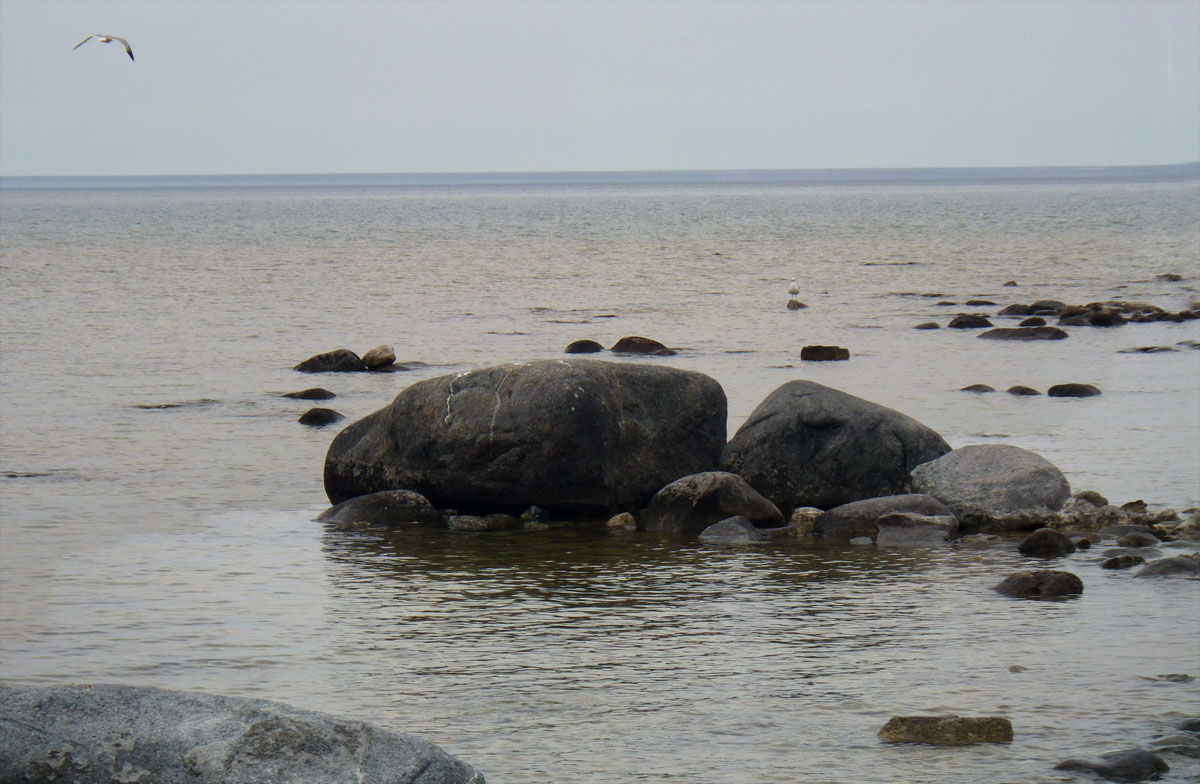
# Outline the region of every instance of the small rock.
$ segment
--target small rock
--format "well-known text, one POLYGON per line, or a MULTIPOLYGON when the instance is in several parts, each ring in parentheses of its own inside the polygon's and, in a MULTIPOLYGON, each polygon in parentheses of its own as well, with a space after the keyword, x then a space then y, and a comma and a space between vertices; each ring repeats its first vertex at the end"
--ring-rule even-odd
POLYGON ((1151 750, 1155 752, 1164 752, 1177 754, 1193 758, 1200 758, 1200 738, 1191 732, 1182 732, 1156 739, 1153 744, 1151 750))
POLYGON ((1048 326, 1040 327, 1026 327, 996 328, 980 333, 978 337, 986 339, 1030 341, 1039 340, 1055 340, 1064 339, 1069 336, 1067 332, 1057 327, 1048 326))
POLYGON ((974 393, 990 393, 995 392, 994 388, 985 384, 976 383, 962 388, 959 390, 974 393))
POLYGON ((1047 323, 1045 319, 1039 316, 1032 316, 1021 321, 1018 325, 1020 327, 1041 327, 1046 326, 1047 323))
POLYGON ((1014 664, 1009 667, 1008 670, 1014 673, 1018 673, 1026 671, 1028 668, 1024 666, 1014 664))
POLYGON ((493 514, 483 517, 468 515, 458 515, 450 516, 447 520, 447 528, 452 531, 465 531, 469 532, 513 530, 520 529, 523 525, 521 520, 511 515, 501 514, 493 514))
POLYGON ((1121 536, 1116 543, 1119 547, 1129 548, 1152 547, 1161 544, 1161 540, 1152 533, 1145 531, 1132 531, 1121 536))
POLYGON ((848 349, 842 347, 810 345, 802 348, 801 353, 801 360, 806 361, 838 361, 847 360, 851 357, 848 349))
POLYGON ((365 353, 361 359, 362 363, 370 370, 381 368, 394 364, 396 357, 392 346, 388 345, 382 345, 374 348, 365 353))
POLYGON ((969 534, 960 538, 960 543, 973 544, 988 544, 1000 541, 999 535, 980 533, 969 534))
POLYGON ((916 545, 936 544, 949 541, 957 535, 959 521, 951 515, 927 515, 912 513, 898 512, 882 515, 876 522, 878 529, 876 544, 880 546, 916 545))
POLYGON ((1007 390, 1008 393, 1017 396, 1039 396, 1041 393, 1037 390, 1027 386, 1016 385, 1011 387, 1007 390))
POLYGON ((1012 280, 1011 280, 1002 284, 1002 286, 1007 287, 1015 287, 1018 285, 1016 281, 1012 280))
POLYGON ((824 514, 824 510, 815 507, 807 506, 805 507, 798 507, 793 510, 788 522, 788 527, 793 530, 794 535, 799 536, 806 536, 812 533, 815 522, 820 516, 824 514))
POLYGON ((950 328, 960 329, 983 328, 991 327, 994 325, 986 317, 975 314, 958 314, 946 325, 950 328))
POLYGON ((1138 555, 1126 554, 1112 557, 1101 562, 1101 568, 1113 570, 1127 569, 1140 564, 1145 563, 1145 559, 1138 555))
POLYGON ((874 544, 874 540, 869 537, 855 537, 850 539, 848 543, 852 545, 859 546, 870 545, 874 544))
POLYGON ((998 592, 1009 597, 1048 599, 1081 594, 1084 586, 1079 577, 1069 572, 1050 570, 1024 570, 1012 574, 995 587, 998 592))
POLYGON ((1100 395, 1101 391, 1093 385, 1080 383, 1067 383, 1055 385, 1050 387, 1047 394, 1051 397, 1071 397, 1080 398, 1100 395))
POLYGON ((986 299, 973 299, 966 302, 966 306, 981 307, 997 306, 997 303, 986 299))
POLYGON ((353 498, 331 507, 317 517, 315 521, 337 523, 365 523, 391 525, 408 523, 437 524, 441 516, 425 497, 413 491, 400 489, 379 492, 353 498))
POLYGON ((1092 772, 1107 780, 1121 782, 1138 782, 1156 779, 1160 773, 1170 770, 1168 764, 1154 753, 1141 749, 1128 749, 1099 755, 1096 760, 1068 759, 1054 766, 1056 770, 1080 771, 1092 772))
POLYGON ((710 544, 741 544, 767 541, 770 536, 756 528, 753 523, 744 517, 736 516, 719 521, 709 526, 699 533, 699 538, 703 541, 710 544))
POLYGON ((940 329, 940 326, 937 322, 931 321, 927 322, 923 322, 915 326, 914 329, 923 330, 933 330, 940 329))
POLYGON ((548 522, 551 518, 550 512, 547 510, 535 505, 531 505, 521 514, 521 519, 526 521, 541 522, 548 522))
POLYGON ((569 344, 565 349, 565 353, 572 354, 581 354, 602 352, 604 348, 599 342, 592 340, 585 339, 583 340, 577 340, 569 344))
POLYGON ((1154 353, 1175 352, 1179 350, 1170 346, 1145 346, 1143 347, 1139 347, 1120 350, 1118 353, 1154 353))
POLYGON ((649 354, 660 356, 673 356, 676 352, 656 340, 638 336, 626 336, 619 340, 610 350, 616 353, 649 354))
POLYGON ((1184 279, 1181 274, 1174 273, 1165 273, 1157 275, 1157 279, 1169 282, 1178 282, 1184 279))
POLYGON ((1086 490, 1075 493, 1073 497, 1082 500, 1086 501, 1097 507, 1103 507, 1109 504, 1108 499, 1099 493, 1093 490, 1086 490))
POLYGON ((625 512, 612 516, 606 523, 606 527, 610 529, 618 529, 631 530, 636 529, 637 525, 636 518, 630 513, 625 512))
POLYGON ((1039 300, 1031 304, 1030 308, 1034 311, 1048 310, 1057 312, 1067 307, 1066 303, 1057 300, 1048 299, 1044 300, 1039 300))
POLYGON ((787 306, 787 310, 797 310, 802 309, 808 306, 804 303, 799 301, 793 298, 788 301, 787 306))
POLYGON ((913 743, 953 746, 968 745, 978 743, 1010 743, 1013 739, 1012 723, 1004 717, 965 717, 954 715, 936 716, 894 716, 878 732, 879 739, 886 742, 913 743))
POLYGON ((313 356, 297 364, 293 369, 298 371, 314 373, 321 372, 359 372, 367 370, 366 366, 358 355, 347 349, 340 349, 313 356))
POLYGON ((314 407, 307 411, 298 418, 298 422, 305 425, 316 427, 325 426, 341 420, 345 417, 340 413, 331 409, 318 407, 314 407))
POLYGON ((1177 727, 1177 730, 1191 732, 1200 732, 1200 717, 1184 719, 1177 727))
POLYGON ((322 388, 311 388, 304 390, 290 393, 286 393, 280 396, 287 398, 306 400, 325 400, 335 398, 336 394, 322 388))
POLYGON ((1076 551, 1076 546, 1069 538, 1056 530, 1049 528, 1042 528, 1035 531, 1019 544, 1018 550, 1021 554, 1042 557, 1059 557, 1076 551))

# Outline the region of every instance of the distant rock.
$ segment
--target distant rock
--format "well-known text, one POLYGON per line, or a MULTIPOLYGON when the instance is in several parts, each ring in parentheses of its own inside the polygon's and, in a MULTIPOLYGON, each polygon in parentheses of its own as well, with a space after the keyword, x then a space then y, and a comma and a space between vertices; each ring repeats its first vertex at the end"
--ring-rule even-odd
POLYGON ((1014 303, 1003 308, 999 311, 997 315, 1002 316, 1030 316, 1033 312, 1033 308, 1025 304, 1014 303))
POLYGON ((1046 394, 1051 397, 1073 397, 1078 398, 1096 396, 1101 394, 1101 391, 1093 385, 1081 383, 1065 383, 1051 386, 1046 394))
POLYGON ((331 409, 319 407, 314 407, 305 412, 298 418, 298 422, 305 425, 315 427, 322 427, 339 421, 345 418, 343 414, 331 409))
POLYGON ((914 329, 923 330, 933 330, 940 329, 940 326, 937 322, 931 321, 927 322, 923 322, 919 324, 915 325, 914 329))
POLYGON ((986 317, 975 314, 959 314, 952 319, 948 324, 948 328, 962 329, 975 328, 985 328, 993 326, 992 322, 986 317))
POLYGON ((570 354, 580 354, 597 353, 601 352, 605 349, 599 342, 592 340, 585 339, 583 340, 577 340, 569 344, 565 349, 565 353, 570 354))
POLYGON ((483 775, 425 740, 362 722, 296 708, 279 702, 121 685, 40 686, 0 686, 0 782, 26 782, 180 784, 262 784, 267 781, 294 784, 324 784, 353 781, 362 784, 483 784, 483 775))
POLYGON ((1015 280, 1011 280, 1002 284, 1002 286, 1007 287, 1015 287, 1019 284, 1015 280))
POLYGON ((1007 393, 1015 396, 1040 396, 1041 393, 1037 390, 1027 386, 1017 385, 1010 387, 1007 391, 1007 393))
POLYGON ((878 732, 879 739, 886 742, 907 743, 920 743, 933 745, 954 746, 969 745, 979 743, 1010 743, 1013 739, 1013 729, 1010 721, 1002 717, 966 717, 954 715, 932 716, 894 716, 878 732))
POLYGON ((1119 547, 1130 548, 1153 547, 1162 544, 1162 540, 1150 531, 1131 531, 1119 537, 1116 543, 1119 547))
POLYGON ((1012 574, 995 587, 996 591, 1004 595, 1016 598, 1026 598, 1049 599, 1082 594, 1084 586, 1079 577, 1070 572, 1051 570, 1023 570, 1012 574))
POLYGON ((1061 311, 1067 307, 1066 303, 1056 300, 1047 299, 1036 301, 1030 305, 1031 312, 1046 311, 1052 311, 1057 312, 1061 311))
POLYGON ((913 491, 930 494, 946 505, 968 531, 1001 531, 1040 527, 1047 516, 1062 509, 1070 494, 1069 484, 1059 469, 1037 454, 1011 445, 989 444, 964 446, 912 470, 913 491))
POLYGON ((1156 276, 1158 280, 1170 282, 1178 282, 1183 280, 1183 276, 1176 273, 1164 273, 1156 276))
POLYGON ((1169 770, 1169 765, 1158 755, 1142 749, 1127 749, 1103 754, 1094 759, 1069 759, 1055 765, 1055 770, 1090 772, 1110 781, 1123 782, 1139 782, 1157 779, 1160 774, 1169 770))
POLYGON ((793 298, 788 300, 787 307, 788 310, 797 310, 806 308, 808 306, 806 304, 800 301, 793 298))
POLYGON ((396 357, 392 346, 388 345, 381 345, 370 350, 362 356, 362 363, 370 370, 374 370, 394 364, 396 357))
POLYGON ((1145 559, 1138 555, 1126 554, 1124 555, 1119 555, 1108 558, 1101 562, 1101 568, 1112 570, 1118 570, 1127 569, 1145 563, 1145 559))
POLYGON ((848 349, 836 346, 809 345, 802 348, 800 357, 802 361, 843 361, 850 359, 850 353, 848 349))
POLYGON ((322 388, 311 388, 301 391, 282 394, 281 396, 287 398, 307 400, 324 400, 336 397, 335 393, 322 388))
POLYGON ((1011 340, 1024 341, 1065 339, 1069 336, 1067 332, 1057 327, 1047 326, 1036 327, 995 328, 979 334, 980 338, 996 340, 1011 340))
POLYGON ((627 336, 620 340, 609 349, 615 353, 644 354, 650 354, 658 356, 665 356, 674 355, 676 352, 656 340, 637 336, 627 336))
POLYGON ((1046 326, 1047 322, 1043 317, 1037 316, 1032 316, 1020 321, 1018 327, 1041 327, 1046 326))
POLYGON ((359 372, 366 371, 367 367, 359 356, 350 350, 344 348, 313 356, 296 365, 293 369, 298 371, 311 373, 326 372, 359 372))
POLYGON ((389 490, 353 498, 329 508, 314 519, 320 522, 345 523, 364 523, 386 525, 413 523, 432 525, 440 523, 440 515, 430 502, 419 494, 408 490, 389 490))
POLYGON ((966 306, 977 307, 982 307, 995 306, 998 304, 994 301, 983 299, 971 299, 966 302, 966 306))
POLYGON ((933 430, 902 413, 811 381, 795 380, 778 387, 757 406, 726 446, 720 460, 721 470, 737 474, 781 509, 809 506, 828 508, 862 499, 909 492, 908 471, 951 450, 948 444, 933 430))
POLYGON ((451 515, 446 520, 446 526, 449 531, 470 532, 504 531, 520 529, 525 524, 521 519, 512 515, 498 513, 485 516, 461 515, 451 515))
POLYGON ((961 391, 976 393, 990 393, 995 392, 995 389, 989 385, 977 383, 961 388, 961 391))
POLYGON ((695 535, 716 523, 737 516, 763 528, 783 527, 786 522, 778 507, 760 494, 740 476, 728 472, 711 471, 686 476, 667 485, 656 493, 641 516, 641 525, 646 530, 678 535, 695 535))

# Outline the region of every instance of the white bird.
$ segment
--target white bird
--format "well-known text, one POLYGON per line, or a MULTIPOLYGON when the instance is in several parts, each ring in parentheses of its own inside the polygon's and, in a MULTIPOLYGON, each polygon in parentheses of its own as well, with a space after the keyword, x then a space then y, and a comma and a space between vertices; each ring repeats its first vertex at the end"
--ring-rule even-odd
POLYGON ((795 278, 793 277, 789 288, 788 293, 794 297, 798 294, 800 290, 797 282, 795 278))
POLYGON ((121 43, 131 60, 134 61, 134 56, 128 42, 124 39, 120 37, 109 35, 94 34, 89 36, 75 46, 72 50, 77 49, 89 40, 94 38, 104 43, 110 43, 114 41, 121 43))

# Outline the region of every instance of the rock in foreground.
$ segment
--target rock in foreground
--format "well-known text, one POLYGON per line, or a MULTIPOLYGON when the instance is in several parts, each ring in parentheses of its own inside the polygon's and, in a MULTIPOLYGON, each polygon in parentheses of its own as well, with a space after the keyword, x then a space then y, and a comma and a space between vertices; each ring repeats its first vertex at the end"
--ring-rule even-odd
POLYGON ((909 492, 909 471, 950 451, 950 447, 936 432, 902 413, 811 381, 795 380, 780 386, 758 405, 722 452, 720 469, 742 476, 748 483, 782 509, 811 506, 827 509, 857 500, 909 492))
POLYGON ((1013 730, 1009 720, 1002 717, 965 717, 954 715, 935 716, 893 716, 878 732, 879 739, 888 742, 904 742, 954 746, 981 743, 1010 743, 1013 739, 1013 730))
POLYGON ((112 782, 152 782, 162 784, 323 784, 348 780, 365 784, 483 784, 483 775, 420 738, 366 724, 263 700, 208 695, 134 686, 101 685, 40 687, 0 686, 0 782, 51 781, 67 784, 108 784, 112 782))
POLYGON ((420 493, 439 508, 450 507, 469 512, 519 511, 534 505, 560 512, 626 511, 643 507, 660 488, 683 476, 715 469, 725 440, 726 397, 718 382, 703 374, 660 366, 573 358, 514 363, 425 380, 404 389, 390 405, 347 427, 333 440, 325 460, 325 489, 332 503, 381 490, 406 489, 420 493))
POLYGON ((1160 773, 1168 771, 1169 767, 1163 759, 1152 752, 1140 749, 1129 749, 1102 754, 1094 760, 1078 759, 1068 759, 1056 765, 1055 770, 1078 771, 1090 772, 1110 781, 1125 782, 1139 782, 1157 779, 1160 773))

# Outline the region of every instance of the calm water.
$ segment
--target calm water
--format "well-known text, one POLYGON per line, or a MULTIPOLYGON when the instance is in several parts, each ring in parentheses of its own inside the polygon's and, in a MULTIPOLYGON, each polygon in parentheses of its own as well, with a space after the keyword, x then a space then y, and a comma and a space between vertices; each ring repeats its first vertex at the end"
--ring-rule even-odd
MULTIPOLYGON (((0 193, 0 678, 44 682, 116 681, 260 696, 380 721, 425 736, 486 771, 491 782, 1059 781, 1051 768, 1059 759, 1145 743, 1183 716, 1200 714, 1200 684, 1152 680, 1159 674, 1200 672, 1200 584, 1103 572, 1088 552, 1057 563, 1085 579, 1080 600, 1050 604, 1007 601, 990 590, 1010 570, 1031 563, 1006 546, 914 552, 777 546, 731 551, 586 529, 484 536, 329 530, 309 520, 325 506, 320 479, 323 454, 336 429, 308 430, 294 421, 310 404, 277 395, 319 384, 339 394, 330 404, 353 420, 382 406, 413 380, 505 361, 558 356, 569 341, 646 334, 681 350, 653 361, 712 374, 729 394, 731 433, 768 392, 791 378, 809 378, 902 410, 939 431, 953 445, 1004 441, 1035 450, 1062 467, 1075 488, 1180 508, 1200 503, 1200 351, 1129 355, 1120 349, 1200 339, 1200 322, 1073 330, 1066 342, 996 346, 967 331, 910 329, 969 308, 936 302, 1137 299, 1177 310, 1200 298, 1200 173, 1184 172, 769 174, 55 182, 6 182, 0 193), (879 745, 874 734, 891 714, 933 711, 1009 715, 1018 735, 1012 746, 947 751, 879 745), (384 342, 421 367, 402 374, 307 377, 289 370, 301 358, 342 345, 360 352, 384 342), (1046 387, 1066 380, 1097 384, 1105 394, 1087 401, 959 393, 969 383, 1046 387), (851 362, 800 366, 798 349, 812 342, 848 346, 851 362), (807 310, 784 309, 790 277, 800 280, 807 310)), ((1196 763, 1171 757, 1173 781, 1197 775, 1196 763)))

